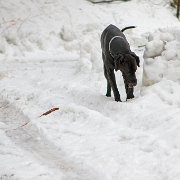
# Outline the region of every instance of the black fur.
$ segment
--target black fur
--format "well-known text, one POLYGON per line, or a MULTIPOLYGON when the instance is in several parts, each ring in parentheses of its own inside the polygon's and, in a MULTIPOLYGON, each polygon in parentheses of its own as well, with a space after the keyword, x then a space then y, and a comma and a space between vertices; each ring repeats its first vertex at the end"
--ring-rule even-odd
POLYGON ((125 36, 125 35, 121 32, 127 30, 125 29, 136 28, 133 26, 127 27, 121 30, 117 28, 117 27, 113 25, 109 25, 103 32, 101 36, 102 60, 103 58, 104 66, 104 74, 107 80, 107 91, 106 96, 111 96, 111 88, 112 88, 114 95, 115 101, 121 101, 119 92, 117 87, 116 82, 114 71, 115 70, 116 71, 120 70, 122 73, 124 80, 125 87, 127 96, 127 99, 134 98, 133 92, 133 88, 137 83, 137 81, 135 73, 140 62, 139 58, 135 53, 130 50, 130 47, 125 36), (115 36, 119 36, 115 38, 114 39, 115 36), (109 48, 109 44, 110 42, 110 46, 109 48))

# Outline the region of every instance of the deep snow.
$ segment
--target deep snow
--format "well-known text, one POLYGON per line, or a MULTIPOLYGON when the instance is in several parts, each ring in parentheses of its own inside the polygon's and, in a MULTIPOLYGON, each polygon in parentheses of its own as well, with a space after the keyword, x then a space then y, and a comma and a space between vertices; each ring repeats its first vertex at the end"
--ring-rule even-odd
MULTIPOLYGON (((0 24, 1 43, 0 48, 0 59, 1 63, 0 70, 0 180, 28 180, 32 179, 79 180, 180 180, 180 121, 180 88, 179 81, 169 78, 160 79, 154 84, 148 87, 142 86, 143 66, 143 55, 145 50, 144 74, 153 73, 155 82, 158 73, 163 67, 163 62, 153 67, 148 58, 152 56, 169 62, 169 58, 173 56, 174 68, 178 63, 179 56, 172 54, 177 52, 180 35, 174 36, 174 25, 179 33, 179 21, 174 17, 172 9, 168 6, 167 1, 137 0, 126 2, 119 2, 94 4, 84 0, 26 0, 9 0, 0 2, 0 24), (125 32, 133 50, 141 57, 141 68, 137 70, 138 84, 135 90, 135 99, 120 103, 115 102, 113 98, 106 98, 105 93, 106 83, 103 73, 100 44, 99 40, 102 30, 111 23, 121 28, 135 24, 137 28, 125 32), (39 115, 54 107, 59 107, 60 110, 40 118, 39 115), (166 45, 168 52, 164 49, 164 41, 167 41, 166 45), (29 123, 22 127, 23 123, 29 123), (156 44, 157 48, 153 49, 156 44)), ((118 71, 118 84, 122 98, 125 101, 125 93, 121 76, 118 71)), ((174 77, 178 75, 178 71, 174 71, 174 77)))

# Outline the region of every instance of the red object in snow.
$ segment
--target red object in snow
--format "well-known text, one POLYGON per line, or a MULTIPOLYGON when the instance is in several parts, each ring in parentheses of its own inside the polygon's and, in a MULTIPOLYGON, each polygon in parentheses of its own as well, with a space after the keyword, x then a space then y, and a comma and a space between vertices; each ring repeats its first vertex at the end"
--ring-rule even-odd
POLYGON ((53 108, 48 111, 42 114, 40 117, 45 116, 57 110, 59 110, 59 108, 53 108))

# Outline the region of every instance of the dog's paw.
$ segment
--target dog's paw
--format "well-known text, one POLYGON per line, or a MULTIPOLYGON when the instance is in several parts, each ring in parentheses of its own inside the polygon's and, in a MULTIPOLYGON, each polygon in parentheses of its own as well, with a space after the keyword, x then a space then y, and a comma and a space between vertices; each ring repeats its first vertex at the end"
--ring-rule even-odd
POLYGON ((129 96, 128 94, 127 99, 133 99, 134 97, 134 95, 132 94, 130 95, 129 96))
POLYGON ((114 100, 117 102, 122 102, 121 99, 119 100, 114 100))
POLYGON ((107 93, 106 94, 107 97, 111 97, 111 94, 107 93))
POLYGON ((118 98, 116 97, 115 97, 115 101, 118 102, 122 102, 119 96, 118 98))

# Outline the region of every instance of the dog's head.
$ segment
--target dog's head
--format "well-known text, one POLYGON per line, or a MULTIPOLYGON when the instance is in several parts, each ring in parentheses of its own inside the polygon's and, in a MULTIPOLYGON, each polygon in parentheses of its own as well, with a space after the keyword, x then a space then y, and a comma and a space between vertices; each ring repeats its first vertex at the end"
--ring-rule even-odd
POLYGON ((122 73, 125 80, 128 85, 129 88, 133 88, 131 87, 136 86, 137 82, 136 76, 135 73, 137 69, 137 65, 139 68, 140 64, 140 61, 138 56, 137 56, 133 53, 129 54, 118 54, 118 55, 114 57, 115 67, 115 71, 116 71, 120 70, 122 73))

